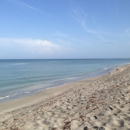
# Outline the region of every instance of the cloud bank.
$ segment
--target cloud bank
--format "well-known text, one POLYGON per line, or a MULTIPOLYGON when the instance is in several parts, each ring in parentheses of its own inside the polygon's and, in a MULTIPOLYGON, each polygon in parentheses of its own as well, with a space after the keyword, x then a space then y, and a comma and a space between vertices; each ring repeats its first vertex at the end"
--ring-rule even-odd
POLYGON ((7 53, 7 49, 9 53, 20 55, 18 54, 22 53, 26 53, 28 55, 35 55, 43 57, 41 58, 46 58, 46 56, 51 55, 52 57, 58 55, 62 54, 64 52, 69 51, 69 49, 56 44, 52 42, 47 40, 35 39, 23 39, 7 38, 0 38, 0 49, 1 47, 0 51, 4 53, 7 53))

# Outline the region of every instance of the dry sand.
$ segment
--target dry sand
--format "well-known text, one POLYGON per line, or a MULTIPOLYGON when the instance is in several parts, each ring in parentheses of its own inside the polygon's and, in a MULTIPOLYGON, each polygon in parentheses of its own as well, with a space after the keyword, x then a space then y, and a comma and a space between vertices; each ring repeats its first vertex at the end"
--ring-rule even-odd
POLYGON ((106 74, 95 78, 87 79, 79 81, 73 83, 69 83, 60 87, 57 87, 52 89, 48 89, 44 91, 34 95, 20 99, 15 100, 0 104, 0 130, 130 130, 130 65, 124 65, 126 66, 121 66, 106 74))

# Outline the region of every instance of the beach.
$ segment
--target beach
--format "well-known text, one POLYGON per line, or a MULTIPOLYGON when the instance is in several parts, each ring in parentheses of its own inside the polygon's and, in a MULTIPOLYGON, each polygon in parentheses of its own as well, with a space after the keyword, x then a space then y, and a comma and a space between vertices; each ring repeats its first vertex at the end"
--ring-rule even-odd
POLYGON ((115 69, 107 73, 97 77, 89 78, 74 82, 68 83, 64 85, 57 87, 44 90, 36 94, 26 97, 6 102, 0 103, 0 130, 130 130, 130 65, 124 65, 115 68, 115 69))

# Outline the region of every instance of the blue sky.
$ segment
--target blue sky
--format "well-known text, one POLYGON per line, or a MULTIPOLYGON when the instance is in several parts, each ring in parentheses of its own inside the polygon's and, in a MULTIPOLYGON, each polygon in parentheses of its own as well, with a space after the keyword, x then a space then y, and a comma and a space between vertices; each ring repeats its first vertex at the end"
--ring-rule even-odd
POLYGON ((130 58, 130 0, 1 0, 0 7, 0 59, 41 59, 81 58, 130 58))

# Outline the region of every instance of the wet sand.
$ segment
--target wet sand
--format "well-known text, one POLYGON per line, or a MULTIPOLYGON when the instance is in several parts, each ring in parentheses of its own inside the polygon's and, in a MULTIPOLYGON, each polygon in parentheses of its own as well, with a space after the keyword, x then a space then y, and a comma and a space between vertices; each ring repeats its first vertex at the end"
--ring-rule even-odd
POLYGON ((0 103, 0 130, 130 130, 130 65, 125 65, 116 68, 107 74, 93 78, 83 80, 71 83, 69 83, 59 87, 48 89, 34 95, 20 99, 15 100, 3 103, 0 103))

